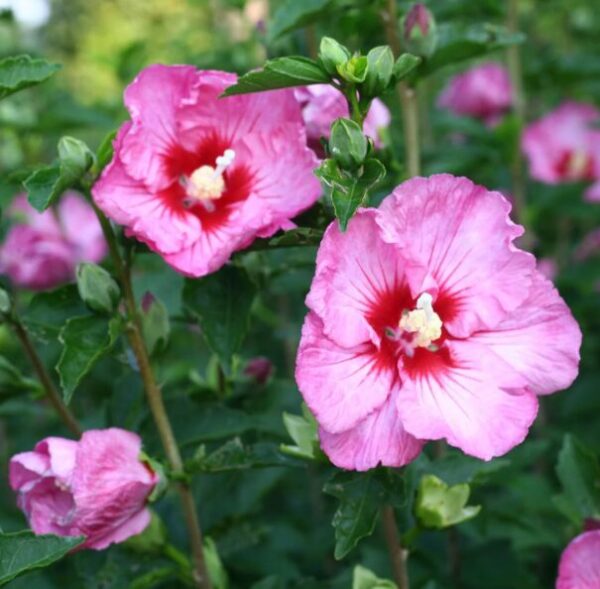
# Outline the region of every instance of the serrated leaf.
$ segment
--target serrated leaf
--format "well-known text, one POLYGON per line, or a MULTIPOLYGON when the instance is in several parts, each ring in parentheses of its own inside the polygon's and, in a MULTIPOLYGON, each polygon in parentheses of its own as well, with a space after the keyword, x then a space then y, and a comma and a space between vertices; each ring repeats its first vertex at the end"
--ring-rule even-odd
POLYGON ((238 79, 237 83, 227 88, 221 97, 260 92, 283 88, 316 84, 329 83, 329 76, 320 64, 308 58, 299 56, 277 58, 267 61, 261 70, 249 72, 238 79))
POLYGON ((41 59, 34 59, 27 55, 20 55, 22 56, 10 57, 0 60, 0 100, 23 89, 36 85, 46 80, 59 70, 61 66, 57 64, 53 64, 41 59))
POLYGON ((31 530, 8 534, 0 534, 0 585, 4 585, 20 575, 30 571, 48 566, 62 558, 71 550, 83 542, 85 538, 77 537, 62 537, 50 535, 35 535, 31 530))
POLYGON ((245 270, 231 266, 225 266, 218 272, 199 280, 186 279, 183 291, 183 303, 187 312, 198 321, 208 346, 217 354, 224 367, 228 367, 232 357, 240 348, 249 326, 250 311, 256 292, 255 287, 245 270))
POLYGON ((297 0, 285 0, 278 8, 268 26, 268 34, 271 41, 277 40, 281 36, 294 30, 312 23, 321 18, 334 4, 334 0, 303 0, 300 2, 297 0))
POLYGON ((332 480, 325 485, 324 492, 338 498, 340 502, 332 520, 332 524, 335 529, 335 546, 334 557, 339 560, 345 557, 358 543, 362 539, 369 536, 373 533, 380 508, 385 498, 385 492, 380 482, 376 479, 373 470, 365 473, 340 473, 335 475, 332 480))
POLYGON ((90 371, 99 359, 109 352, 115 343, 122 329, 121 319, 117 317, 110 319, 98 316, 71 317, 66 323, 59 334, 59 339, 64 346, 56 368, 59 375, 65 403, 69 403, 75 390, 81 381, 90 371))
POLYGON ((566 435, 558 459, 556 472, 569 502, 578 512, 582 518, 593 517, 600 517, 600 464, 596 454, 571 435, 566 435))

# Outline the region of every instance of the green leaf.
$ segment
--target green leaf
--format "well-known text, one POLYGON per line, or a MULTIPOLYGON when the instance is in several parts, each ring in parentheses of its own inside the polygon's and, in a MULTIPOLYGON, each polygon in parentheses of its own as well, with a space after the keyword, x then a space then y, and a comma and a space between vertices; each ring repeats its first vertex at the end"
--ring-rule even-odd
POLYGON ((268 31, 269 39, 272 41, 276 40, 283 35, 294 30, 313 23, 321 18, 334 5, 334 0, 303 0, 300 2, 297 0, 285 0, 279 6, 272 19, 269 24, 268 31))
POLYGON ((388 45, 372 48, 367 55, 368 66, 367 75, 361 89, 368 96, 373 97, 378 96, 384 92, 388 86, 392 77, 394 66, 394 57, 391 49, 388 45))
POLYGON ((60 166, 57 164, 43 167, 33 172, 24 182, 24 186, 28 194, 28 201, 37 211, 42 212, 55 202, 67 187, 61 174, 60 166))
POLYGON ((385 176, 385 167, 380 161, 374 158, 370 158, 365 161, 363 168, 358 177, 344 172, 337 167, 337 163, 332 159, 325 160, 315 172, 325 185, 329 188, 336 216, 338 218, 341 230, 345 231, 349 221, 359 207, 366 201, 369 190, 385 176))
POLYGON ((33 570, 46 567, 59 560, 75 547, 83 542, 85 538, 77 537, 63 537, 48 535, 35 535, 31 530, 8 534, 0 534, 0 585, 4 585, 20 575, 33 570))
POLYGON ((323 230, 306 227, 299 227, 285 232, 281 235, 271 238, 268 243, 270 247, 276 248, 280 247, 301 246, 318 245, 322 239, 323 235, 323 230))
POLYGON ((397 585, 389 580, 378 578, 373 572, 366 568, 359 565, 356 565, 353 571, 352 589, 397 589, 397 585))
POLYGON ((59 70, 61 66, 57 64, 53 64, 41 59, 33 59, 27 55, 20 55, 22 56, 10 57, 0 60, 0 100, 5 98, 10 95, 21 90, 38 84, 46 80, 59 70))
POLYGON ((28 378, 22 375, 18 368, 14 366, 11 362, 4 357, 0 355, 0 402, 25 393, 40 390, 40 386, 37 380, 28 378))
POLYGON ((229 366, 232 355, 238 351, 248 330, 250 313, 256 290, 254 285, 244 270, 233 266, 225 266, 218 272, 199 280, 186 280, 183 291, 183 303, 187 312, 198 321, 208 346, 218 355, 221 362, 225 367, 229 366))
POLYGON ((280 450, 284 453, 297 458, 326 461, 327 460, 320 447, 318 435, 318 426, 316 420, 306 405, 302 404, 303 416, 289 414, 284 411, 283 416, 284 424, 288 433, 296 445, 294 446, 281 444, 280 450))
POLYGON ((334 475, 333 479, 325 485, 324 492, 338 498, 340 502, 332 520, 332 524, 335 529, 335 546, 334 557, 339 560, 345 557, 358 543, 362 539, 371 535, 374 530, 380 507, 386 497, 383 487, 375 477, 374 470, 364 473, 353 473, 345 472, 334 475))
POLYGON ((420 57, 405 52, 404 54, 400 55, 394 64, 393 69, 393 78, 395 82, 397 82, 407 77, 422 61, 420 57))
POLYGON ((336 69, 341 78, 351 83, 361 83, 365 81, 368 72, 369 64, 366 56, 355 55, 349 60, 342 64, 339 64, 336 69))
POLYGON ((525 39, 524 34, 511 32, 504 27, 488 24, 481 24, 467 27, 462 25, 447 24, 438 26, 439 37, 438 48, 430 60, 425 61, 418 73, 420 77, 425 77, 445 66, 484 55, 490 52, 515 44, 522 43, 525 39))
POLYGON ((564 437, 563 445, 559 454, 556 472, 569 502, 578 512, 582 518, 593 517, 600 517, 600 465, 596 454, 571 435, 569 434, 564 437))
POLYGON ((11 311, 12 305, 11 299, 9 294, 4 288, 0 288, 0 313, 8 313, 11 311))
POLYGON ((69 319, 60 332, 59 339, 64 346, 56 368, 59 375, 65 403, 69 403, 76 388, 84 377, 88 374, 98 360, 107 353, 114 345, 122 329, 121 319, 117 317, 109 319, 99 316, 84 316, 69 319))
POLYGON ((168 342, 170 334, 170 323, 168 311, 164 304, 150 293, 146 293, 143 298, 141 315, 143 335, 148 350, 151 355, 155 352, 164 350, 168 342))
POLYGON ((228 589, 229 583, 227 573, 220 558, 216 544, 210 537, 206 537, 204 541, 203 552, 207 570, 210 578, 213 589, 228 589))
POLYGON ((96 152, 96 161, 92 169, 94 177, 98 177, 99 175, 112 159, 114 152, 113 144, 118 132, 116 130, 107 134, 102 141, 96 152))
POLYGON ((477 515, 482 507, 478 506, 466 506, 470 493, 469 485, 464 483, 450 486, 434 475, 426 475, 422 477, 418 490, 415 509, 418 519, 424 526, 439 529, 446 528, 471 519, 477 515))
POLYGON ((120 297, 120 290, 118 285, 109 273, 99 265, 87 262, 83 262, 78 265, 76 271, 77 287, 82 300, 93 310, 100 313, 112 313, 115 309, 120 297))
POLYGON ((235 95, 266 91, 275 89, 316 84, 329 83, 330 79, 327 73, 319 63, 306 57, 296 56, 278 58, 267 61, 261 70, 249 72, 238 79, 237 83, 227 88, 221 96, 225 97, 235 95))

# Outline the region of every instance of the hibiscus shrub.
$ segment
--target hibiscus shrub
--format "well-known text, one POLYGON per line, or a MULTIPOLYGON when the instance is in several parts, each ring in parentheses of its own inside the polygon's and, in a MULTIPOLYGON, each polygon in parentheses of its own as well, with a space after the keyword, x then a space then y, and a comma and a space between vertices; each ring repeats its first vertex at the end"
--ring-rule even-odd
POLYGON ((549 11, 528 2, 299 0, 144 1, 18 0, 0 15, 0 206, 0 458, 4 475, 0 491, 0 585, 37 588, 366 589, 600 589, 600 314, 600 94, 597 46, 600 25, 593 1, 552 0, 549 11))

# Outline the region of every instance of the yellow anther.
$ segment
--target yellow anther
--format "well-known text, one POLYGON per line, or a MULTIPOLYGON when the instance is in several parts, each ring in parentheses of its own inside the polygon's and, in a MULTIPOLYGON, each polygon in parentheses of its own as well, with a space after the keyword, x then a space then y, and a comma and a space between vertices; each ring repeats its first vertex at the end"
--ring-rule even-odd
POLYGON ((433 342, 441 337, 443 324, 441 319, 437 313, 433 310, 432 303, 432 297, 427 293, 423 293, 417 301, 416 309, 411 311, 405 311, 402 316, 399 322, 399 327, 406 332, 415 334, 413 341, 413 345, 419 347, 429 347, 433 342))
POLYGON ((225 181, 221 174, 216 173, 216 169, 211 166, 204 165, 194 171, 190 177, 187 186, 187 192, 190 197, 200 200, 214 200, 221 197, 225 188, 225 181))
POLYGON ((583 178, 585 176, 589 163, 589 158, 587 153, 582 150, 574 150, 569 158, 567 168, 567 174, 568 178, 576 180, 583 178))

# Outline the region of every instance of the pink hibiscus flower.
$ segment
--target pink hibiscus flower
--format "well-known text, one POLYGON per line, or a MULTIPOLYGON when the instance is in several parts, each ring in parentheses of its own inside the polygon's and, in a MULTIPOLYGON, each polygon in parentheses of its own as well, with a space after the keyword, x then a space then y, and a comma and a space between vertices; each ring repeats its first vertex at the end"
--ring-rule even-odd
POLYGON ((498 63, 484 63, 452 78, 438 99, 438 106, 448 110, 457 115, 467 116, 483 120, 487 125, 491 126, 497 123, 502 115, 510 109, 513 103, 513 90, 509 75, 506 69, 498 63))
POLYGON ((223 91, 237 80, 235 75, 217 71, 198 71, 190 66, 170 66, 155 65, 144 70, 125 91, 125 103, 133 120, 122 125, 115 143, 115 157, 93 189, 95 202, 114 221, 126 227, 127 233, 146 243, 176 269, 187 275, 201 276, 217 270, 229 259, 232 253, 247 246, 257 237, 268 237, 278 230, 294 227, 290 219, 313 204, 321 194, 320 185, 313 173, 318 161, 308 147, 300 110, 292 91, 278 91, 219 99, 223 91))
MULTIPOLYGON (((295 95, 302 108, 302 114, 306 127, 309 143, 319 156, 324 155, 320 142, 321 137, 329 138, 331 125, 335 119, 349 116, 349 112, 347 102, 341 93, 330 85, 324 84, 318 84, 295 89, 295 95)), ((383 144, 381 136, 381 131, 389 126, 391 121, 391 112, 380 99, 374 99, 363 125, 364 133, 373 140, 375 147, 382 148, 383 144)))
POLYGON ((9 211, 9 215, 14 221, 0 249, 0 272, 7 274, 15 285, 34 290, 40 290, 52 288, 73 279, 77 264, 84 261, 99 262, 106 254, 106 246, 100 225, 91 206, 74 192, 68 192, 62 198, 55 211, 50 210, 40 213, 31 207, 23 194, 16 197, 9 211))
MULTIPOLYGON (((600 120, 600 112, 592 105, 567 101, 550 113, 527 127, 522 137, 522 149, 530 163, 530 175, 535 179, 548 184, 556 184, 573 181, 592 181, 600 179, 600 131, 591 127, 593 123, 600 120)), ((599 189, 600 183, 589 189, 587 197, 592 200, 599 189)))
POLYGON ((556 589, 598 589, 600 585, 600 530, 584 532, 572 540, 563 553, 560 562, 556 589))
POLYGON ((158 481, 158 476, 140 461, 141 441, 138 435, 115 427, 104 430, 91 430, 84 433, 78 442, 62 438, 52 437, 44 439, 36 445, 33 451, 20 453, 10 458, 9 477, 11 488, 18 492, 18 505, 25 513, 35 534, 54 534, 62 536, 86 536, 86 541, 80 548, 103 549, 113 543, 118 543, 143 531, 150 522, 150 513, 145 503, 158 481))
POLYGON ((379 210, 361 209, 342 234, 335 222, 328 227, 318 253, 316 273, 306 302, 310 311, 305 321, 297 358, 296 377, 301 394, 319 422, 321 445, 336 466, 363 471, 378 465, 402 466, 417 456, 424 440, 445 439, 468 454, 487 460, 505 453, 524 439, 538 411, 537 396, 569 387, 577 374, 581 333, 570 312, 551 283, 536 270, 533 256, 514 247, 513 240, 524 232, 507 217, 511 206, 500 193, 487 191, 464 178, 440 175, 406 181, 384 200, 379 210))

